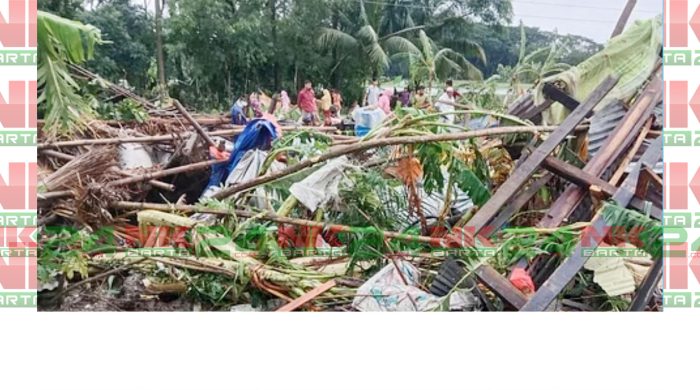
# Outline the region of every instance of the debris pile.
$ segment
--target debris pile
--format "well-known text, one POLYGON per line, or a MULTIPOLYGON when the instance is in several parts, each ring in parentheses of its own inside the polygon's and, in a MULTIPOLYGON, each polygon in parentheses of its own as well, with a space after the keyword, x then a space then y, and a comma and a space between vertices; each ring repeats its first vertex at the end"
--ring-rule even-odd
POLYGON ((438 311, 659 310, 661 268, 661 122, 656 109, 663 97, 655 26, 641 23, 626 33, 614 38, 603 52, 569 71, 540 81, 531 94, 525 95, 499 113, 453 106, 456 122, 446 122, 432 109, 401 108, 370 128, 358 123, 358 133, 333 127, 308 127, 277 120, 271 111, 243 126, 231 125, 227 116, 192 116, 178 101, 170 109, 153 110, 145 122, 94 121, 94 133, 67 140, 44 137, 39 147, 41 247, 39 276, 44 309, 130 310, 149 307, 142 302, 190 302, 183 310, 438 311), (124 283, 141 281, 138 294, 124 283), (633 45, 635 57, 623 54, 633 45))

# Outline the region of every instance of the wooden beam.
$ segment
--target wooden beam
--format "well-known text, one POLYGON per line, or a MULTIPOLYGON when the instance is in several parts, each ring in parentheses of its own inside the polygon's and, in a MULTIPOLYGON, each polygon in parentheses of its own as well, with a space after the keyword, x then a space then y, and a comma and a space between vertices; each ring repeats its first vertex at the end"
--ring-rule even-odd
MULTIPOLYGON (((607 94, 616 84, 619 79, 610 75, 591 93, 587 99, 574 110, 544 142, 529 155, 525 159, 491 198, 470 220, 467 225, 473 229, 475 235, 479 234, 506 206, 511 203, 522 187, 539 168, 547 156, 551 154, 557 146, 569 136, 577 126, 607 94)), ((507 278, 500 274, 488 264, 482 264, 475 272, 480 281, 491 288, 495 293, 513 307, 517 308, 522 304, 517 297, 521 292, 514 287, 507 278)), ((501 214, 501 219, 510 217, 505 214, 501 214)))
MULTIPOLYGON (((558 102, 571 111, 575 110, 579 106, 580 102, 575 99, 562 90, 558 88, 554 85, 550 83, 545 83, 543 86, 543 91, 546 96, 550 99, 558 102)), ((587 113, 586 117, 592 116, 592 112, 588 114, 587 113)))
POLYGON ((553 178, 553 175, 549 173, 545 173, 544 175, 530 184, 526 190, 522 191, 495 216, 491 223, 494 233, 500 229, 503 225, 509 221, 514 214, 524 207, 527 202, 543 187, 553 178))
POLYGON ((591 186, 595 186, 601 189, 606 195, 611 196, 617 191, 617 187, 600 178, 589 173, 575 166, 551 156, 548 156, 543 163, 543 167, 555 174, 577 185, 587 189, 591 186))
MULTIPOLYGON (((638 137, 640 131, 646 122, 657 102, 661 99, 663 83, 656 75, 639 98, 607 138, 605 144, 586 165, 583 170, 591 175, 600 176, 638 137)), ((550 228, 560 226, 578 206, 587 192, 576 185, 571 185, 555 201, 538 225, 540 227, 550 228)))
POLYGON ((655 259, 654 263, 647 272, 633 299, 629 308, 629 311, 644 311, 648 304, 652 296, 654 290, 658 284, 663 274, 663 259, 655 259))
POLYGON ((640 174, 639 185, 637 188, 636 195, 640 198, 645 199, 647 195, 649 186, 651 185, 659 189, 663 190, 663 181, 648 165, 642 168, 640 174))
POLYGON ((474 272, 478 279, 485 285, 495 292, 508 304, 518 310, 520 310, 527 301, 527 297, 513 286, 508 279, 504 277, 490 265, 484 264, 477 268, 474 272))
POLYGON ((200 126, 198 122, 193 119, 192 117, 177 99, 172 99, 175 106, 185 118, 194 128, 197 133, 203 138, 208 145, 213 147, 217 149, 219 145, 217 145, 206 131, 200 126))
POLYGON ((276 310, 278 312, 290 312, 295 310, 299 308, 332 288, 336 286, 335 280, 330 280, 316 287, 299 297, 288 303, 276 310))
MULTIPOLYGON (((543 162, 543 167, 555 174, 581 187, 581 189, 596 189, 606 196, 613 196, 618 188, 610 183, 579 168, 550 156, 543 162)), ((646 197, 639 194, 640 187, 646 185, 643 184, 644 170, 642 170, 640 177, 640 184, 634 197, 630 202, 629 206, 639 211, 644 212, 646 206, 643 199, 646 197)), ((649 209, 651 217, 661 221, 663 211, 658 207, 652 205, 649 209)))
MULTIPOLYGON (((579 242, 572 252, 571 256, 564 261, 542 285, 526 304, 520 309, 523 311, 545 311, 553 301, 576 275, 591 256, 591 252, 597 248, 604 238, 606 232, 610 229, 602 214, 598 213, 592 222, 591 229, 595 234, 586 235, 586 242, 579 242)), ((622 206, 627 206, 634 196, 642 164, 654 164, 661 159, 663 142, 662 138, 656 138, 642 156, 637 166, 627 177, 613 197, 614 202, 622 206)))
POLYGON ((622 33, 627 22, 636 4, 637 0, 628 0, 620 16, 612 33, 610 38, 613 38, 622 33))
POLYGON ((480 232, 498 213, 501 209, 513 199, 520 189, 540 166, 544 160, 574 129, 584 118, 607 94, 614 87, 619 79, 609 76, 593 91, 583 104, 579 105, 545 141, 517 168, 506 181, 481 209, 473 216, 467 225, 475 227, 476 233, 480 232))

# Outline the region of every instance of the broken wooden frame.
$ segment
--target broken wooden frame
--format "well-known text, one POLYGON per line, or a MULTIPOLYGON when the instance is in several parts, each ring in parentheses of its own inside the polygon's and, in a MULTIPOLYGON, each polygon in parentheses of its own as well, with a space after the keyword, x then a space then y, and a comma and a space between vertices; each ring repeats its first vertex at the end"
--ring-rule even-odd
MULTIPOLYGON (((631 147, 635 152, 640 146, 639 138, 647 137, 648 131, 642 131, 645 124, 650 125, 648 119, 662 96, 662 84, 656 72, 625 116, 610 134, 604 146, 586 165, 583 169, 573 166, 549 155, 571 133, 571 129, 592 113, 593 109, 615 85, 614 79, 608 78, 581 104, 571 98, 567 99, 562 91, 550 85, 548 99, 558 101, 573 110, 563 123, 538 147, 522 157, 522 161, 510 177, 484 206, 472 217, 467 226, 473 228, 477 234, 490 224, 495 232, 534 196, 540 188, 547 184, 555 174, 572 183, 558 199, 537 226, 542 227, 556 227, 563 224, 590 191, 604 197, 611 196, 614 201, 624 200, 624 206, 630 206, 639 210, 648 210, 653 218, 661 219, 661 205, 651 205, 644 200, 647 184, 658 185, 659 179, 641 160, 620 188, 600 178, 605 170, 620 161, 623 152, 631 147), (550 171, 532 182, 526 190, 519 191, 541 167, 550 171), (638 189, 637 180, 641 171, 643 179, 638 189), (634 186, 627 200, 626 191, 630 186, 634 186)), ((491 289, 511 307, 522 310, 545 310, 556 296, 575 275, 587 259, 581 255, 561 271, 557 270, 529 301, 504 277, 487 264, 479 266, 475 273, 482 283, 491 289)), ((631 307, 637 310, 649 301, 650 287, 654 280, 658 281, 659 266, 653 266, 631 307)), ((658 160, 651 161, 656 152, 650 147, 642 159, 652 165, 658 160)), ((542 256, 535 261, 549 266, 556 264, 552 259, 542 256)), ((539 275, 546 277, 551 270, 546 268, 539 275)), ((519 267, 527 266, 527 261, 520 261, 519 267)), ((605 221, 597 222, 601 217, 592 221, 603 226, 605 221)), ((622 158, 622 164, 629 164, 628 160, 622 158)), ((659 145, 658 138, 652 145, 659 145)), ((524 112, 533 113, 531 108, 524 112)))

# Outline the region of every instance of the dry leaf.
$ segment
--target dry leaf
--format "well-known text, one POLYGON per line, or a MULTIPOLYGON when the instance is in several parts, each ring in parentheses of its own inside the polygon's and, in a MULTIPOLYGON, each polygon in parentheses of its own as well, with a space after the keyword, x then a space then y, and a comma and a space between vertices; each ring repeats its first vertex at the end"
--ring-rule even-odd
POLYGON ((418 182, 422 176, 423 172, 420 162, 417 158, 413 157, 407 157, 399 161, 396 173, 405 185, 410 186, 418 182))

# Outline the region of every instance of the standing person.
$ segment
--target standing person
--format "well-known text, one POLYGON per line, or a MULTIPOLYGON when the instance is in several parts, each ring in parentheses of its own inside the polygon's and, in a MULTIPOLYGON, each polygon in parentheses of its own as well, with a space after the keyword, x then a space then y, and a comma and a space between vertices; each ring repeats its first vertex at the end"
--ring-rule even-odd
POLYGON ((247 118, 245 114, 245 110, 247 105, 245 98, 245 96, 240 96, 235 103, 231 106, 231 123, 237 125, 245 125, 247 122, 247 118))
POLYGON ((453 95, 454 99, 458 99, 462 97, 462 96, 453 86, 453 82, 451 79, 447 79, 445 83, 445 90, 448 88, 452 88, 453 90, 453 95))
POLYGON ((423 86, 419 85, 415 94, 412 96, 413 100, 412 105, 417 108, 422 109, 426 108, 428 105, 427 95, 425 93, 425 89, 423 86))
POLYGON ((331 111, 332 101, 331 96, 329 90, 324 88, 322 92, 321 105, 321 109, 323 113, 324 121, 324 126, 330 126, 331 122, 331 111))
POLYGON ((336 108, 339 114, 342 108, 343 99, 340 93, 337 89, 333 89, 331 92, 332 106, 333 104, 336 108))
POLYGON ((291 108, 291 102, 287 92, 283 89, 280 94, 281 112, 282 116, 286 116, 290 110, 291 108))
POLYGON ((399 92, 399 100, 401 103, 402 107, 409 107, 410 105, 411 98, 410 87, 407 86, 400 94, 399 92))
POLYGON ((298 105, 301 111, 302 115, 302 120, 304 124, 309 124, 318 125, 317 108, 316 101, 312 87, 312 81, 306 80, 303 88, 299 91, 298 96, 298 105))
MULTIPOLYGON (((441 113, 445 113, 454 111, 454 101, 455 103, 454 95, 454 91, 452 87, 447 87, 444 93, 439 97, 437 103, 436 101, 435 108, 441 113)), ((446 123, 454 124, 454 114, 441 114, 441 120, 446 123)))
POLYGON ((380 94, 377 105, 387 116, 391 113, 391 98, 393 94, 393 90, 391 89, 386 89, 380 94))
POLYGON ((378 86, 378 82, 376 78, 374 78, 371 83, 371 84, 367 89, 363 100, 364 106, 371 105, 378 105, 379 98, 382 92, 381 88, 378 86))

